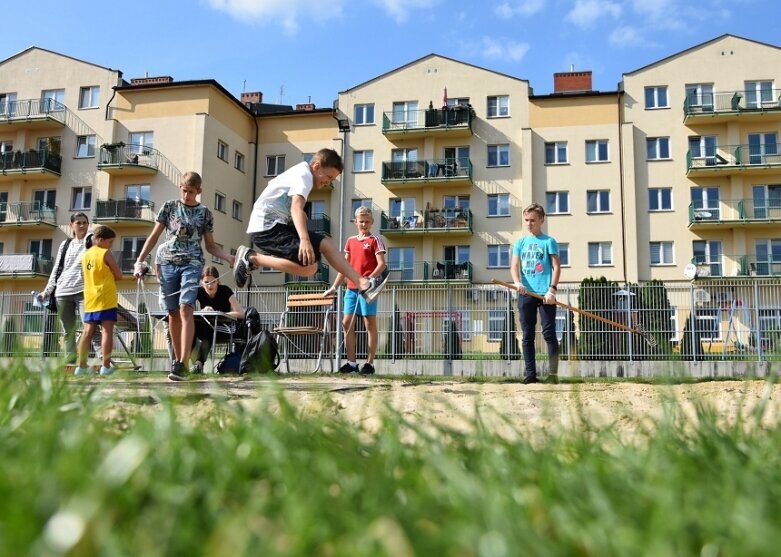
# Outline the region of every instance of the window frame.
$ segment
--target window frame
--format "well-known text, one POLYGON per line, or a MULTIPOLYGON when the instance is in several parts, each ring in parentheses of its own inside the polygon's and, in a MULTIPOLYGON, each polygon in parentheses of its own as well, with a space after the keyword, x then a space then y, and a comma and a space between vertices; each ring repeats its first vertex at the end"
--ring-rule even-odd
POLYGON ((652 137, 646 138, 646 161, 667 161, 672 160, 670 145, 670 136, 660 136, 658 137, 652 137), (667 155, 662 157, 662 151, 661 147, 663 143, 666 145, 667 155), (650 157, 651 151, 650 147, 653 145, 656 157, 650 157))
POLYGON ((487 244, 487 255, 486 266, 490 269, 498 269, 509 268, 511 263, 511 256, 512 248, 511 244, 487 244))
POLYGON ((671 187, 655 187, 648 189, 649 196, 648 201, 648 208, 649 212, 668 212, 673 210, 673 192, 671 187), (664 207, 664 192, 668 192, 669 200, 669 207, 664 207), (652 198, 655 197, 658 207, 653 207, 652 198))
POLYGON ((645 110, 651 110, 668 109, 670 108, 669 89, 667 85, 658 85, 654 86, 648 86, 644 87, 644 106, 645 110), (659 98, 659 93, 664 91, 664 104, 661 104, 659 98), (649 97, 649 91, 653 95, 650 100, 649 97), (649 99, 651 103, 649 104, 649 99))
POLYGON ((375 125, 375 103, 359 103, 354 106, 354 119, 353 124, 356 126, 364 126, 375 125))
POLYGON ((597 164, 610 162, 609 139, 595 139, 593 140, 586 140, 585 145, 585 154, 586 164, 597 164), (594 158, 590 158, 589 153, 589 147, 593 145, 593 152, 594 158), (602 158, 601 151, 604 146, 604 158, 602 158))
POLYGON ((91 109, 95 109, 99 108, 100 86, 98 85, 93 85, 80 87, 78 107, 79 110, 91 109), (85 96, 85 92, 88 96, 88 104, 84 104, 85 96))
POLYGON ((226 214, 227 198, 226 194, 219 191, 215 191, 214 202, 214 210, 226 214))
POLYGON ((232 218, 239 221, 242 221, 243 204, 237 200, 234 199, 232 202, 232 218))
POLYGON ((229 144, 221 140, 218 140, 217 151, 217 155, 218 159, 224 161, 222 162, 228 163, 229 153, 229 144))
POLYGON ((245 155, 237 150, 236 149, 234 156, 234 168, 240 172, 245 173, 245 155))
POLYGON ((285 171, 285 154, 278 154, 276 155, 267 155, 266 158, 265 172, 264 176, 269 177, 277 176, 285 171), (271 168, 272 162, 274 169, 271 168))
POLYGON ((486 168, 503 168, 511 166, 510 157, 510 146, 508 142, 507 144, 491 144, 487 145, 487 151, 486 168), (502 156, 506 157, 506 163, 502 164, 502 156), (491 163, 493 157, 494 162, 492 165, 491 163))
POLYGON ((493 218, 502 217, 509 217, 511 212, 510 207, 510 195, 507 193, 499 193, 495 194, 487 194, 487 217, 493 218), (493 211, 492 210, 492 200, 496 200, 494 204, 493 211), (503 199, 505 200, 504 202, 500 201, 503 199))
POLYGON ((586 210, 587 214, 607 214, 612 213, 611 206, 611 198, 609 189, 601 189, 597 190, 587 190, 586 195, 587 199, 586 204, 586 210), (592 210, 591 203, 591 196, 595 196, 596 205, 592 210), (607 205, 606 209, 602 207, 603 203, 607 205))
POLYGON ((565 267, 570 267, 569 254, 569 242, 557 242, 559 260, 560 266, 565 267))
POLYGON ((588 242, 588 267, 610 267, 614 266, 613 247, 611 241, 600 241, 596 242, 588 242), (592 258, 592 255, 596 255, 596 260, 592 258), (596 247, 596 253, 592 250, 596 247))
POLYGON ((91 209, 92 193, 92 186, 76 186, 71 189, 71 198, 70 202, 71 206, 71 211, 88 211, 91 209), (79 196, 82 198, 82 205, 77 205, 76 202, 79 196), (89 202, 85 202, 88 198, 89 202))
POLYGON ((510 117, 510 110, 509 106, 510 102, 510 95, 492 95, 487 97, 486 114, 486 118, 503 118, 510 117))
POLYGON ((374 172, 373 162, 374 164, 374 150, 359 150, 353 152, 353 172, 357 173, 374 172), (358 166, 360 161, 360 167, 358 166))
POLYGON ((544 146, 545 156, 545 160, 544 164, 547 166, 564 165, 569 164, 568 155, 568 141, 553 141, 551 142, 545 142, 544 146), (563 155, 563 161, 558 159, 563 155))
POLYGON ((546 192, 546 205, 545 210, 547 215, 566 215, 571 214, 569 200, 569 190, 558 190, 556 191, 552 191, 546 192), (562 198, 566 204, 566 208, 562 211, 561 204, 562 198), (552 205, 551 201, 551 195, 556 200, 552 205))
POLYGON ((80 159, 93 158, 96 156, 97 147, 96 142, 96 134, 88 134, 86 135, 80 135, 76 136, 76 152, 74 158, 80 159), (81 154, 82 146, 86 148, 86 154, 81 154))
POLYGON ((674 266, 675 264, 674 241, 649 241, 649 264, 651 267, 674 266), (654 261, 654 254, 655 246, 657 246, 656 251, 659 261, 654 261))

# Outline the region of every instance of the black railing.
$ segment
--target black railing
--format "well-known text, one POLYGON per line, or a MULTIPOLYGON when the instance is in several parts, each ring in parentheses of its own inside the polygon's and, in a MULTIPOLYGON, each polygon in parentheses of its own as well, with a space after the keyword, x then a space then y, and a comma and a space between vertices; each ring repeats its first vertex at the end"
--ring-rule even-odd
POLYGON ((4 254, 0 256, 0 275, 7 276, 36 274, 39 275, 48 275, 52 272, 53 262, 51 256, 43 256, 35 254, 4 254))
POLYGON ((27 99, 10 101, 6 100, 0 101, 0 121, 5 121, 10 122, 18 120, 45 119, 54 119, 64 124, 65 120, 65 107, 62 103, 50 98, 42 99, 27 99))
POLYGON ((56 219, 57 207, 43 204, 37 201, 32 202, 10 202, 0 203, 0 224, 13 224, 36 223, 45 222, 56 226, 56 219))
POLYGON ((158 170, 160 155, 159 151, 153 148, 136 144, 131 144, 117 143, 115 144, 105 144, 100 147, 98 168, 112 167, 133 166, 145 167, 158 170))
POLYGON ((105 220, 109 219, 120 220, 136 220, 153 221, 155 217, 154 208, 154 203, 146 200, 139 201, 128 199, 110 199, 96 201, 95 216, 95 220, 105 220))
POLYGON ((48 170, 53 172, 59 174, 61 170, 61 157, 50 153, 46 150, 38 151, 34 150, 30 150, 26 152, 18 151, 8 151, 3 153, 0 157, 0 170, 4 173, 11 171, 23 172, 31 170, 48 170))

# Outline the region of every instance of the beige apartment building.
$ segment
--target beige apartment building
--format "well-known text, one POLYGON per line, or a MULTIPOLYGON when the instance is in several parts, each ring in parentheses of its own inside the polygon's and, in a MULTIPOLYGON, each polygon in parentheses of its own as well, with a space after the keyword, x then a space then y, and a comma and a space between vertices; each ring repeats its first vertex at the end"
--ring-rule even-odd
MULTIPOLYGON (((107 223, 119 232, 115 250, 127 275, 125 288, 134 288, 130 275, 135 254, 151 230, 161 202, 176 197, 180 173, 194 169, 205 178, 201 201, 214 211, 216 241, 231 249, 246 241, 245 230, 253 202, 271 178, 327 145, 344 154, 346 171, 331 191, 314 193, 308 206, 311 228, 328 233, 338 242, 355 231, 350 217, 361 204, 374 208, 376 230, 386 237, 392 280, 478 284, 508 278, 511 246, 523 233, 522 207, 536 201, 548 210, 545 230, 562 244, 563 282, 578 283, 582 278, 603 276, 614 281, 681 280, 690 262, 702 276, 767 276, 781 274, 781 157, 779 153, 781 49, 728 34, 623 75, 617 91, 593 92, 589 72, 573 71, 554 75, 554 93, 536 96, 528 81, 432 54, 337 93, 334 107, 264 105, 260 93, 246 93, 238 100, 214 80, 178 81, 168 77, 125 80, 121 72, 34 47, 0 62, 0 283, 4 291, 28 292, 43 287, 71 213, 83 209, 94 223, 107 223)), ((301 280, 270 271, 256 274, 255 283, 272 286, 301 280)), ((315 281, 334 280, 324 261, 315 281)))

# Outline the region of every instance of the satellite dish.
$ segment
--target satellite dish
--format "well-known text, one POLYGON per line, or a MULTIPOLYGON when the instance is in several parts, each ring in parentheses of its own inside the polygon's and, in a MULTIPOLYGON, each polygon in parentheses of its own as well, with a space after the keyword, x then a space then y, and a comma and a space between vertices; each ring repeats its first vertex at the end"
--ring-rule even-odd
POLYGON ((694 279, 697 275, 697 267, 693 264, 691 263, 686 265, 683 272, 684 276, 688 279, 694 279))

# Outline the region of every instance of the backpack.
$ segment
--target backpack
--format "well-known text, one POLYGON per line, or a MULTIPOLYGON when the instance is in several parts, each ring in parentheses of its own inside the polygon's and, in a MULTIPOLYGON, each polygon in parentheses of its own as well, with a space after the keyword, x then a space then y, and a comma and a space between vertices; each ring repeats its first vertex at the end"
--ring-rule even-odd
POLYGON ((217 364, 216 369, 219 374, 238 373, 240 368, 241 356, 238 352, 232 351, 224 356, 217 364))
POLYGON ((248 306, 245 311, 244 319, 241 321, 238 329, 235 335, 243 340, 247 341, 254 335, 260 333, 262 326, 260 315, 256 308, 248 306))
POLYGON ((242 374, 250 372, 255 372, 266 373, 275 371, 280 363, 280 359, 277 341, 273 334, 269 331, 264 329, 250 337, 244 349, 239 366, 239 373, 242 374))

